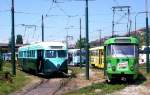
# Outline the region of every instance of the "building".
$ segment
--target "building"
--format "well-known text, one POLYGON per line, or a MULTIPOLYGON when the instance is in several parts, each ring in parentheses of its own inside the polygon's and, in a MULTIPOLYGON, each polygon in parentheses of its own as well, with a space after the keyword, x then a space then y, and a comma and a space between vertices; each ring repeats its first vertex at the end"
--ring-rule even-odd
MULTIPOLYGON (((6 53, 11 52, 9 47, 8 43, 0 43, 0 49, 1 53, 6 53)), ((17 52, 19 47, 24 46, 21 44, 16 44, 15 47, 15 51, 17 52)))

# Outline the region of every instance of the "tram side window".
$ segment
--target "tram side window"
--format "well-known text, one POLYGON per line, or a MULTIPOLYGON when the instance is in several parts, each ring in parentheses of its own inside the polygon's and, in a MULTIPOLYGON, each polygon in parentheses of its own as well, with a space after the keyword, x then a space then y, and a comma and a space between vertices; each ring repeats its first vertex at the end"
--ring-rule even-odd
POLYGON ((33 50, 31 50, 31 57, 35 57, 35 51, 33 50))
POLYGON ((90 53, 91 56, 94 56, 94 52, 92 50, 90 53))
POLYGON ((32 53, 32 49, 30 52, 30 57, 33 57, 32 53))
POLYGON ((99 50, 100 54, 99 52, 100 55, 104 55, 103 50, 99 50))
POLYGON ((31 51, 28 51, 28 57, 31 57, 31 51))
POLYGON ((27 58, 31 57, 29 58, 35 57, 35 51, 34 50, 31 50, 27 51, 22 52, 24 53, 24 57, 29 57, 27 58))
POLYGON ((95 56, 99 56, 99 50, 95 50, 95 56))
POLYGON ((24 51, 24 57, 27 57, 27 51, 24 51))
POLYGON ((111 55, 111 47, 110 44, 107 48, 107 53, 105 54, 110 55, 111 55))
POLYGON ((23 57, 23 51, 20 51, 19 53, 19 57, 23 57))
POLYGON ((31 56, 29 55, 30 53, 28 50, 27 53, 27 57, 31 56))
POLYGON ((33 57, 35 57, 35 51, 33 51, 33 57))
POLYGON ((92 51, 90 51, 90 55, 92 56, 92 51))
POLYGON ((25 57, 25 51, 23 51, 23 57, 25 57))
POLYGON ((99 54, 98 55, 98 50, 93 50, 92 52, 91 50, 91 55, 94 56, 98 56, 99 54))

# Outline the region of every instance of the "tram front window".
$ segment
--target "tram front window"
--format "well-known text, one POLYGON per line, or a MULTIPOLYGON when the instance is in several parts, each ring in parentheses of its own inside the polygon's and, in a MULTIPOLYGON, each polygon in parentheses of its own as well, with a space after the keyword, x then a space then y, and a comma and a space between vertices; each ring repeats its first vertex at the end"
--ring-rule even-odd
POLYGON ((115 57, 124 57, 122 56, 131 57, 135 57, 137 53, 137 47, 134 45, 111 45, 111 55, 115 57))
POLYGON ((66 51, 64 50, 58 50, 58 57, 66 57, 67 55, 66 51))
POLYGON ((46 58, 56 58, 56 51, 52 50, 47 50, 45 54, 46 58))

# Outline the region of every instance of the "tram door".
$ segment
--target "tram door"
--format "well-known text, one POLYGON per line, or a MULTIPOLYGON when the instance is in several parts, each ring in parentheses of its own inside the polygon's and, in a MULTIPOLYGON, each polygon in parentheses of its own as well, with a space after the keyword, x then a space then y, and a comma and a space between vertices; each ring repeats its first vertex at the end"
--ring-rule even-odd
POLYGON ((42 50, 38 50, 37 53, 37 70, 40 74, 42 71, 44 66, 43 61, 44 51, 42 50))
POLYGON ((103 50, 99 49, 99 62, 101 69, 102 67, 102 51, 103 50))

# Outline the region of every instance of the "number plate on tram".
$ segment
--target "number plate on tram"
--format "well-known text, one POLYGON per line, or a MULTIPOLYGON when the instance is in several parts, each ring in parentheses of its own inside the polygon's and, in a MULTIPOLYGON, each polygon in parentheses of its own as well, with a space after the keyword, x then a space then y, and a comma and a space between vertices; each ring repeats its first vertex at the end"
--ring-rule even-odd
POLYGON ((119 68, 126 68, 128 66, 128 62, 126 61, 127 62, 123 62, 118 64, 119 68))

